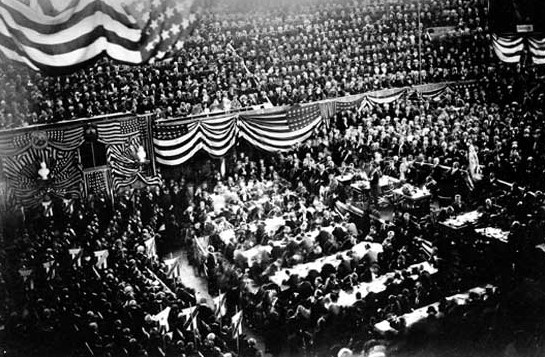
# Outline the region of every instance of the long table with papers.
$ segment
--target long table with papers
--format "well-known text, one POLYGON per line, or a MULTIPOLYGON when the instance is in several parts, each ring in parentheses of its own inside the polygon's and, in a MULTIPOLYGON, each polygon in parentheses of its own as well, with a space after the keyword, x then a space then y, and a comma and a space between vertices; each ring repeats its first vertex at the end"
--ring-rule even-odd
MULTIPOLYGON (((282 241, 278 240, 276 241, 272 241, 272 245, 257 245, 240 253, 247 259, 249 267, 252 263, 252 262, 264 252, 268 252, 269 254, 272 252, 273 246, 283 248, 288 244, 282 241)), ((304 234, 305 237, 312 238, 313 240, 319 235, 321 231, 325 231, 331 233, 332 233, 335 228, 334 226, 328 226, 322 228, 311 231, 304 234)))
MULTIPOLYGON (((340 290, 337 302, 338 305, 348 307, 353 305, 357 300, 356 296, 358 292, 360 293, 362 298, 366 297, 370 292, 377 293, 382 292, 387 289, 385 284, 389 278, 395 277, 396 272, 389 272, 374 279, 370 282, 364 282, 354 287, 349 291, 340 290)), ((438 270, 428 262, 428 261, 416 264, 407 267, 410 272, 415 268, 420 272, 426 271, 431 274, 435 274, 438 270)))
POLYGON ((341 261, 338 257, 341 256, 347 258, 350 251, 357 257, 363 257, 367 252, 366 246, 370 244, 370 249, 374 250, 378 252, 383 252, 382 245, 378 243, 361 242, 352 247, 352 249, 339 252, 332 255, 326 256, 312 262, 295 265, 294 267, 281 270, 274 275, 270 277, 271 281, 279 286, 282 286, 283 282, 289 279, 292 274, 296 274, 300 277, 306 277, 311 270, 317 270, 319 273, 325 264, 330 264, 337 268, 341 261))
MULTIPOLYGON (((406 314, 402 316, 398 317, 399 318, 403 317, 405 321, 407 329, 415 324, 425 319, 428 315, 428 309, 431 307, 435 308, 436 312, 439 312, 438 305, 439 307, 439 302, 438 302, 422 307, 412 312, 406 314)), ((476 287, 466 292, 447 297, 447 301, 451 301, 453 300, 459 305, 466 305, 469 301, 470 293, 475 293, 479 295, 479 296, 485 294, 487 288, 480 287, 476 287)), ((384 320, 374 325, 376 331, 382 334, 389 332, 393 333, 397 331, 396 329, 392 327, 389 320, 384 320)), ((490 287, 494 288, 493 286, 490 287)))

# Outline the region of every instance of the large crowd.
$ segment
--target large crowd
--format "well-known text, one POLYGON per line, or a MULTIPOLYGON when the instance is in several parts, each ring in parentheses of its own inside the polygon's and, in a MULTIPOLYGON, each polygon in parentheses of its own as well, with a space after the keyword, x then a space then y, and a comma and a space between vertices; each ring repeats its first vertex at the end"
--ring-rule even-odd
MULTIPOLYGON (((428 345, 424 352, 437 352, 438 348, 423 338, 434 325, 450 333, 458 315, 470 315, 473 326, 482 327, 493 318, 499 321, 489 335, 520 346, 536 343, 505 333, 504 305, 497 306, 525 278, 539 278, 542 267, 537 246, 543 243, 544 222, 542 182, 535 178, 543 171, 540 104, 544 97, 525 95, 540 73, 529 71, 526 77, 524 98, 496 97, 508 85, 491 78, 488 83, 454 90, 439 101, 408 99, 378 106, 340 112, 305 142, 288 152, 270 156, 238 150, 228 157, 227 173, 212 167, 207 177, 198 179, 174 178, 166 170, 161 187, 129 191, 116 197, 115 204, 100 196, 87 201, 46 198, 38 209, 14 212, 6 231, 3 263, 5 335, 14 345, 22 339, 35 343, 25 353, 48 352, 62 354, 141 355, 185 354, 190 355, 261 354, 252 338, 236 341, 229 317, 242 308, 248 325, 265 339, 266 353, 300 355, 370 354, 376 350, 388 350, 389 354, 412 352, 428 345), (172 251, 172 245, 182 245, 197 273, 206 277, 211 295, 226 295, 226 315, 220 315, 210 303, 197 298, 194 290, 183 285, 184 280, 172 276, 161 257, 172 251), (509 232, 505 246, 487 242, 473 232, 445 232, 440 223, 475 208, 483 215, 481 222, 509 232), (378 184, 385 174, 399 184, 429 188, 434 206, 422 213, 392 201, 384 211, 389 189, 378 184), (441 312, 429 311, 424 324, 407 327, 402 316, 437 301, 441 312), (444 297, 487 284, 497 288, 472 297, 462 306, 444 297), (195 305, 200 311, 197 330, 187 330, 188 318, 179 312, 195 305), (370 183, 367 189, 356 191, 340 178, 348 174, 370 183), (387 319, 398 334, 378 334, 374 325, 387 319), (102 268, 93 252, 108 249, 107 268, 102 268), (168 331, 154 317, 168 306, 168 331), (154 237, 159 256, 149 255, 145 242, 154 237), (471 151, 478 153, 479 167, 471 169, 471 151), (40 266, 53 260, 55 270, 43 271, 40 266), (32 284, 20 273, 33 268, 32 284), (71 257, 69 249, 81 248, 81 256, 71 257), (516 124, 520 131, 506 130, 516 124)), ((473 331, 473 335, 457 334, 457 342, 465 342, 463 353, 497 351, 496 340, 473 331)), ((534 322, 523 322, 521 330, 535 329, 534 322)), ((436 341, 448 345, 448 339, 441 332, 436 341)))
POLYGON ((49 76, 12 67, 7 61, 0 67, 0 125, 6 129, 38 123, 48 123, 120 112, 155 113, 162 119, 218 111, 229 111, 267 103, 278 105, 312 101, 396 86, 408 86, 420 83, 475 79, 481 79, 490 72, 496 61, 491 54, 486 22, 486 2, 471 0, 444 2, 422 1, 419 29, 417 1, 373 2, 362 4, 345 0, 333 1, 307 1, 290 4, 271 5, 264 1, 253 2, 236 0, 216 4, 206 11, 194 32, 185 42, 185 47, 168 61, 134 67, 121 65, 105 59, 92 66, 64 76, 49 76), (450 26, 452 30, 446 35, 428 35, 426 30, 438 26, 450 26))
POLYGON ((403 97, 395 102, 340 111, 321 124, 309 139, 286 152, 270 155, 241 142, 224 159, 223 169, 213 161, 188 163, 181 172, 160 167, 161 186, 128 189, 114 194, 114 201, 102 194, 84 198, 46 196, 36 208, 13 207, 4 215, 0 254, 0 339, 3 350, 14 355, 203 356, 318 355, 322 356, 385 355, 534 355, 545 350, 543 276, 545 249, 545 204, 544 185, 545 161, 543 68, 499 64, 491 55, 484 2, 475 0, 404 2, 307 1, 270 3, 264 0, 220 1, 206 12, 183 48, 172 60, 135 67, 124 66, 105 59, 91 67, 66 76, 48 76, 15 70, 7 64, 0 65, 0 126, 8 128, 128 111, 139 114, 151 112, 162 118, 240 109, 265 103, 279 105, 313 101, 386 88, 433 82, 476 80, 453 86, 438 99, 403 97), (197 275, 205 278, 214 303, 199 294, 169 262, 180 248, 197 275), (472 212, 479 220, 456 229, 444 224, 472 212), (419 190, 427 197, 422 207, 407 199, 419 190), (448 26, 451 33, 439 37, 427 29, 448 26), (242 313, 244 318, 242 335, 233 318, 242 313))

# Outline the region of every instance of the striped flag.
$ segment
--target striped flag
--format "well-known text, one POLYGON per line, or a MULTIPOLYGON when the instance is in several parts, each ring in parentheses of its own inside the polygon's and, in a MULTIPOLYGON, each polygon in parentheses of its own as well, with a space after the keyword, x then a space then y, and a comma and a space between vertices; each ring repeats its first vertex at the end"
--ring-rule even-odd
POLYGON ((194 0, 72 0, 68 1, 54 0, 5 0, 0 3, 0 54, 11 60, 26 64, 32 69, 50 72, 63 72, 72 71, 104 54, 116 60, 131 64, 140 64, 156 59, 161 59, 183 47, 183 40, 195 26, 199 9, 194 9, 194 0))
POLYGON ((537 35, 535 36, 531 36, 528 38, 529 46, 529 51, 532 56, 532 60, 534 64, 545 64, 545 36, 538 37, 537 35))
POLYGON ((139 135, 135 135, 128 140, 121 144, 112 144, 107 147, 107 154, 108 162, 111 168, 112 178, 112 185, 115 192, 122 188, 133 184, 138 180, 140 180, 147 185, 160 185, 161 181, 159 177, 155 176, 147 176, 143 170, 140 162, 137 156, 138 149, 143 145, 139 135))
POLYGON ((72 194, 79 197, 81 194, 81 169, 79 165, 76 151, 65 151, 57 150, 50 146, 41 150, 30 148, 20 155, 5 157, 3 163, 4 174, 10 183, 10 189, 19 202, 25 206, 33 206, 38 204, 42 198, 42 187, 37 174, 40 167, 40 163, 43 161, 50 170, 49 179, 49 188, 52 194, 58 197, 63 197, 68 194, 72 194))
POLYGON ((524 48, 523 37, 519 36, 499 36, 493 33, 492 38, 492 46, 497 56, 501 61, 509 63, 516 63, 520 62, 521 56, 524 48))
POLYGON ((241 115, 238 122, 240 131, 239 135, 253 145, 267 151, 286 151, 292 149, 293 146, 305 140, 310 137, 313 131, 321 122, 322 118, 318 104, 303 106, 293 106, 287 110, 283 109, 264 114, 252 115, 241 115))
POLYGON ((353 109, 355 108, 359 108, 359 107, 364 99, 364 95, 356 95, 352 96, 338 99, 335 100, 336 104, 336 113, 340 112, 353 109))
POLYGON ((130 138, 139 134, 142 128, 142 124, 139 117, 131 117, 131 118, 115 120, 111 122, 97 124, 98 141, 108 144, 123 144, 130 138))
POLYGON ((205 118, 197 120, 186 121, 164 125, 160 124, 156 126, 153 139, 156 158, 158 163, 172 166, 181 164, 188 160, 201 149, 216 157, 224 156, 231 147, 236 143, 237 133, 237 126, 235 116, 225 116, 216 118, 205 118))

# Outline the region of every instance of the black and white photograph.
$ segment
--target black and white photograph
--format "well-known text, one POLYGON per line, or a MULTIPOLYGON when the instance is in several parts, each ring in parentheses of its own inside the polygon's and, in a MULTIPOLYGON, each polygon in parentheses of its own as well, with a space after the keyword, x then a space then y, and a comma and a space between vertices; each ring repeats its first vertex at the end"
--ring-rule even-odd
POLYGON ((0 357, 386 357, 545 356, 545 0, 0 0, 0 357))

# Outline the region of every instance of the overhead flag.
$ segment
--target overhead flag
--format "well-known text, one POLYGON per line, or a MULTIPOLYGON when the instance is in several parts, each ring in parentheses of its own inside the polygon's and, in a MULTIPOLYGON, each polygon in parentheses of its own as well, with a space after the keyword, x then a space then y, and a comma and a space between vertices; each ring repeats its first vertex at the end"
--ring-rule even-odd
POLYGON ((114 59, 128 64, 140 64, 163 58, 182 48, 184 39, 195 26, 199 9, 194 6, 194 0, 75 0, 63 2, 49 0, 31 1, 27 3, 17 0, 0 1, 0 54, 13 61, 23 63, 35 70, 51 72, 65 72, 70 71, 105 54, 114 59))

